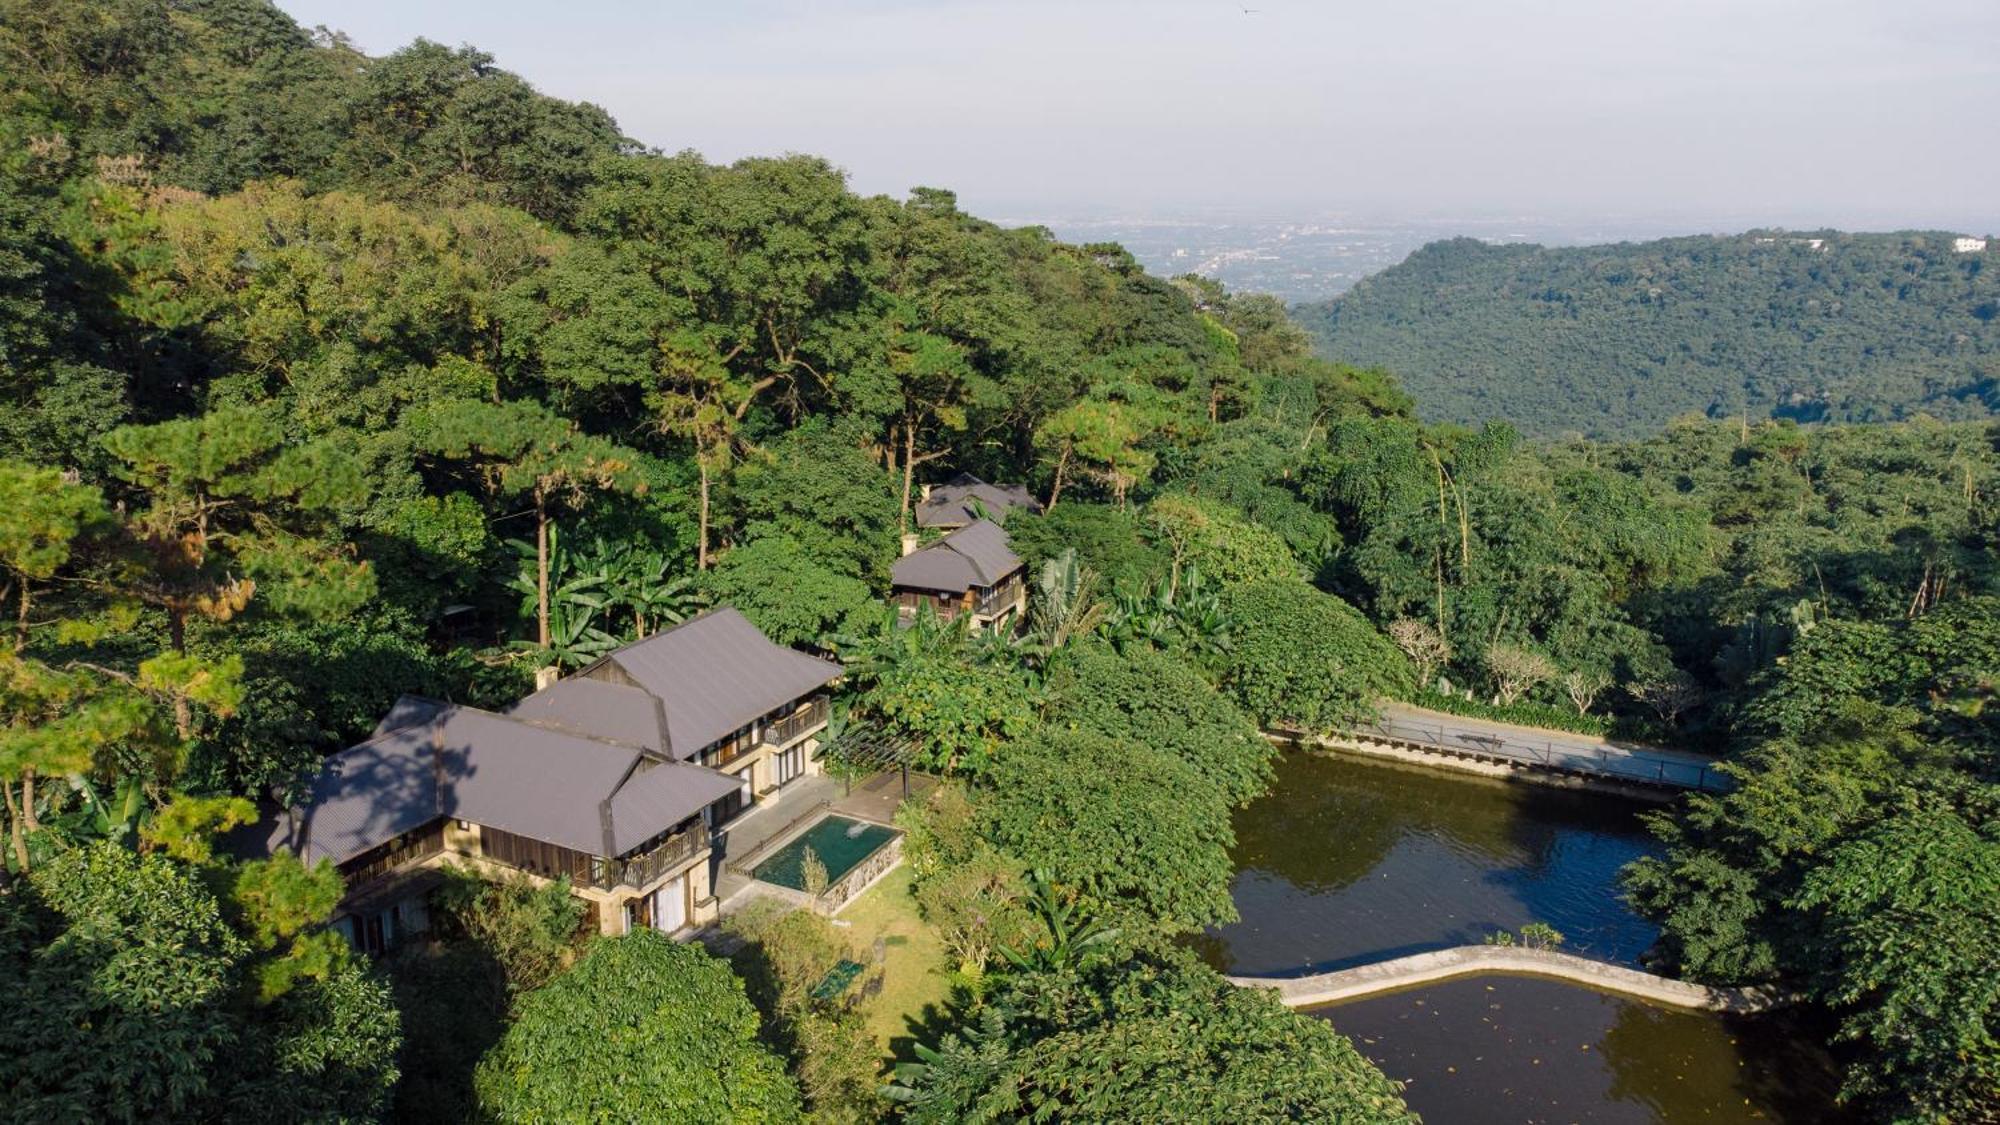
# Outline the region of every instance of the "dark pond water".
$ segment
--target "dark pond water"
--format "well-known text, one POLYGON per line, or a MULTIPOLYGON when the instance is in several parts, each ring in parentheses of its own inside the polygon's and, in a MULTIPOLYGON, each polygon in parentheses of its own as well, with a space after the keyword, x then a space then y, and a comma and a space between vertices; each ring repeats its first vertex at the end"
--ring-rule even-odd
MULTIPOLYGON (((1196 938, 1197 949, 1215 967, 1235 974, 1280 976, 1325 971, 1484 940, 1487 934, 1541 920, 1566 934, 1566 951, 1631 965, 1655 939, 1655 929, 1625 906, 1616 887, 1620 867, 1657 849, 1639 818, 1650 806, 1617 798, 1293 751, 1281 757, 1272 793, 1237 814, 1234 895, 1241 920, 1196 938)), ((1407 1097, 1430 1125, 1464 1122, 1832 1122, 1830 1064, 1812 1036, 1774 1018, 1737 1019, 1665 1008, 1554 980, 1494 975, 1443 982, 1318 1010, 1393 1077, 1408 1082, 1407 1097)))
POLYGON ((1836 1080, 1824 1055, 1808 1045, 1811 1040, 1772 1018, 1738 1019, 1669 1009, 1552 980, 1507 976, 1462 978, 1316 1010, 1389 1074, 1406 1082, 1405 1098, 1429 1125, 1469 1122, 1713 1123, 1766 1122, 1830 1123, 1839 1120, 1829 1108, 1836 1080))
POLYGON ((1293 751, 1279 759, 1277 780, 1269 794, 1237 814, 1233 895, 1241 921, 1205 934, 1197 943, 1204 957, 1223 971, 1252 975, 1294 975, 1331 970, 1429 950, 1479 943, 1489 934, 1540 920, 1566 935, 1566 951, 1629 965, 1654 941, 1655 929, 1626 908, 1616 890, 1620 867, 1657 849, 1638 818, 1649 806, 1624 799, 1293 751))

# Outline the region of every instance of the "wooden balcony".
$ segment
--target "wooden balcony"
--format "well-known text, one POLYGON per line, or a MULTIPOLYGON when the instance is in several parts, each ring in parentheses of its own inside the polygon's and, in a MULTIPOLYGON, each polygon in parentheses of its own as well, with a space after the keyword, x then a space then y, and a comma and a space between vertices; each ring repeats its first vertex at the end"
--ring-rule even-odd
POLYGON ((1025 599, 1025 585, 1020 576, 1016 575, 998 585, 978 590, 973 600, 972 611, 977 616, 992 616, 1023 604, 1025 599))
POLYGON ((825 725, 828 721, 830 710, 829 699, 823 695, 813 699, 804 707, 790 715, 765 725, 763 733, 763 741, 771 746, 782 747, 787 746, 813 730, 825 725))
POLYGON ((709 846, 710 840, 707 827, 698 820, 689 826, 669 836, 650 849, 611 864, 610 883, 595 884, 606 889, 615 886, 642 887, 657 880, 687 861, 709 846))

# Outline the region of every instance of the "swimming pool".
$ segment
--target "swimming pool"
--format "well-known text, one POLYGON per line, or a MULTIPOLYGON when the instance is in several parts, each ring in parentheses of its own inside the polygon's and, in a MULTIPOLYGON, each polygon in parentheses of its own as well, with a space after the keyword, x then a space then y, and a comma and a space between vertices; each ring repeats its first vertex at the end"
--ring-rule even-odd
POLYGON ((838 815, 828 815, 755 866, 751 875, 757 880, 797 890, 804 890, 804 856, 809 847, 826 868, 828 886, 836 884, 866 858, 901 833, 894 829, 838 815))

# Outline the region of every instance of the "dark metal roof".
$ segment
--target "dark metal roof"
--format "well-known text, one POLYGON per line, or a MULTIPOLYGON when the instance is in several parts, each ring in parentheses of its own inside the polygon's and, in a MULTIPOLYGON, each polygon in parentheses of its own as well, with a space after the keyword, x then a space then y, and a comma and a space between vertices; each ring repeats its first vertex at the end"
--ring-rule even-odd
POLYGON ((407 727, 430 722, 447 704, 441 701, 421 696, 406 694, 399 697, 376 726, 371 737, 380 737, 391 732, 407 727))
POLYGON ((935 543, 901 558, 892 566, 892 582, 894 586, 956 592, 995 585, 1023 566, 1022 561, 1011 551, 1005 531, 989 521, 979 520, 947 535, 935 543))
POLYGON ((691 815, 690 805, 695 812, 737 790, 741 783, 735 778, 701 766, 674 762, 647 762, 611 798, 611 814, 616 855, 628 852, 691 815))
POLYGON ((428 723, 403 728, 327 758, 299 809, 281 818, 267 840, 269 847, 288 846, 309 862, 323 857, 341 863, 441 817, 461 819, 595 855, 616 856, 686 820, 736 788, 737 781, 715 771, 652 757, 642 751, 468 707, 444 706, 428 723))
POLYGON ((508 717, 534 725, 664 754, 669 752, 668 728, 661 701, 637 687, 588 678, 566 678, 517 702, 505 712, 508 717))
POLYGON ((614 652, 580 673, 580 678, 598 678, 637 687, 657 698, 663 706, 673 756, 685 760, 773 709, 815 692, 843 674, 840 665, 773 643, 736 609, 722 606, 614 652))
POLYGON ((439 723, 439 754, 447 779, 443 814, 596 855, 616 854, 606 852, 606 828, 600 807, 635 769, 640 755, 635 750, 522 723, 488 712, 457 708, 439 723))
POLYGON ((281 815, 268 843, 288 846, 309 863, 325 857, 339 863, 442 816, 441 786, 432 747, 432 725, 405 726, 325 759, 298 811, 281 815))
POLYGON ((1024 508, 1032 512, 1041 512, 1041 506, 1023 486, 990 484, 967 473, 960 473, 949 482, 934 487, 916 507, 917 524, 922 527, 954 528, 966 525, 980 518, 972 506, 975 499, 991 515, 998 517, 1015 508, 1024 508))
POLYGON ((681 761, 772 710, 816 691, 842 674, 839 665, 774 644, 737 611, 723 607, 618 651, 575 678, 562 681, 519 702, 504 715, 412 696, 399 699, 370 740, 326 759, 298 809, 281 816, 266 840, 267 848, 288 847, 307 860, 346 861, 439 818, 457 818, 595 855, 616 857, 685 821, 738 787, 736 778, 681 761))

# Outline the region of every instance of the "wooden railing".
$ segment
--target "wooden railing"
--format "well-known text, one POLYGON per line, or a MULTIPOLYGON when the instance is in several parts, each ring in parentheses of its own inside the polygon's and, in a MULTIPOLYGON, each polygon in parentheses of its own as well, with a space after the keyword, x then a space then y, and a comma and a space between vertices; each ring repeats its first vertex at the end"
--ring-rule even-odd
POLYGON ((608 865, 605 881, 593 883, 604 890, 619 885, 641 887, 656 880, 678 865, 687 861, 709 845, 709 834, 705 825, 697 823, 669 837, 655 847, 643 853, 608 865))
POLYGON ((988 589, 976 599, 973 612, 983 616, 997 612, 1017 603, 1021 600, 1024 592, 1024 584, 1017 578, 999 586, 988 589))
POLYGON ((341 866, 341 875, 347 886, 356 887, 407 863, 442 852, 444 845, 444 826, 442 821, 437 821, 381 845, 341 866))
POLYGON ((824 695, 812 700, 806 707, 791 715, 766 725, 762 741, 775 746, 784 746, 797 739, 809 731, 826 723, 829 716, 829 701, 824 695))

